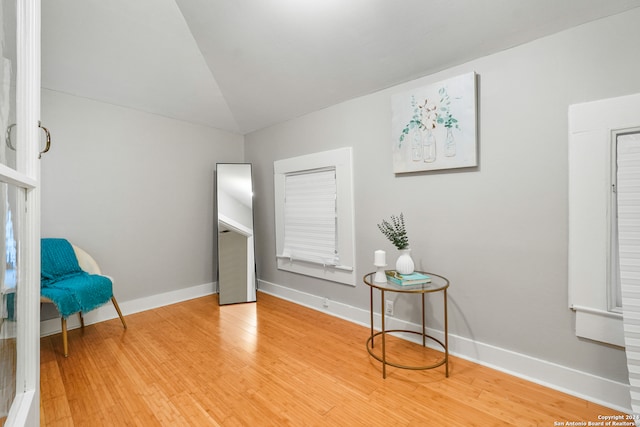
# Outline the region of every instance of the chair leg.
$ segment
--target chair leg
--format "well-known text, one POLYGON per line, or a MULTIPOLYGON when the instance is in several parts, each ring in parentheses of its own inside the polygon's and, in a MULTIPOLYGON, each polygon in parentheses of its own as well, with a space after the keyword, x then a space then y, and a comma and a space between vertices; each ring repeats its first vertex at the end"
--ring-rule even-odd
POLYGON ((112 297, 111 300, 118 314, 125 330, 127 327, 125 320, 123 316, 116 300, 115 297, 112 297))
POLYGON ((62 340, 63 338, 63 349, 64 357, 68 357, 68 348, 67 327, 66 318, 61 318, 62 340))
POLYGON ((85 326, 84 321, 82 314, 82 312, 78 312, 78 315, 80 323, 82 329, 84 329, 85 326))

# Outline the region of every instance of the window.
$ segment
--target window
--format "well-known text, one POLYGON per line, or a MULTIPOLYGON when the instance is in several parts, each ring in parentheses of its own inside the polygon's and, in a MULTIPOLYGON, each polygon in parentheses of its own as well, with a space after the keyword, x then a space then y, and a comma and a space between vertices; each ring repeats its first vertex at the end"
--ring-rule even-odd
POLYGON ((611 220, 610 249, 611 255, 609 289, 609 310, 618 313, 622 313, 622 297, 619 240, 620 233, 619 228, 619 205, 625 206, 629 200, 620 200, 618 187, 633 186, 639 177, 632 172, 640 171, 640 167, 638 159, 638 151, 640 147, 640 128, 621 131, 613 131, 612 136, 612 153, 611 220))
POLYGON ((284 245, 282 257, 332 266, 339 265, 339 257, 337 245, 336 224, 337 215, 336 206, 336 178, 335 167, 327 169, 315 170, 286 174, 285 179, 284 224, 284 245))
POLYGON ((576 335, 583 337, 624 347, 624 336, 622 323, 621 296, 619 279, 617 201, 616 188, 619 180, 617 163, 619 142, 628 135, 639 131, 640 121, 636 113, 640 110, 640 94, 574 105, 569 110, 569 305, 576 313, 576 335))
POLYGON ((276 252, 278 269, 285 270, 355 286, 355 256, 353 214, 353 197, 351 147, 334 150, 281 160, 274 162, 275 207, 276 225, 276 252))

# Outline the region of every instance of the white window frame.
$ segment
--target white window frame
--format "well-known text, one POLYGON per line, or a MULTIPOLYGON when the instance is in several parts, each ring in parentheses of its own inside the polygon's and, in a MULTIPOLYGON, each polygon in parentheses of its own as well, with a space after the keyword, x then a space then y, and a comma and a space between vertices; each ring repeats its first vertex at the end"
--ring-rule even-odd
POLYGON ((356 285, 355 257, 355 237, 354 216, 352 147, 346 147, 338 149, 275 161, 274 166, 274 184, 276 247, 277 268, 322 279, 354 286, 356 285), (330 265, 300 260, 284 255, 284 238, 285 222, 284 218, 285 184, 287 174, 301 173, 320 169, 335 168, 337 199, 336 205, 337 225, 337 248, 340 261, 338 265, 330 265))
POLYGON ((611 145, 612 154, 611 175, 612 184, 611 211, 611 252, 609 292, 609 308, 611 312, 622 313, 622 291, 621 287, 619 241, 618 216, 618 150, 619 138, 631 135, 640 135, 640 126, 634 129, 616 130, 612 132, 611 145))
POLYGON ((612 303, 612 266, 616 261, 612 249, 615 215, 612 199, 615 173, 615 148, 617 135, 640 126, 640 119, 637 113, 640 109, 640 94, 619 97, 569 106, 569 273, 569 307, 576 311, 576 336, 624 347, 624 337, 622 313, 612 303))

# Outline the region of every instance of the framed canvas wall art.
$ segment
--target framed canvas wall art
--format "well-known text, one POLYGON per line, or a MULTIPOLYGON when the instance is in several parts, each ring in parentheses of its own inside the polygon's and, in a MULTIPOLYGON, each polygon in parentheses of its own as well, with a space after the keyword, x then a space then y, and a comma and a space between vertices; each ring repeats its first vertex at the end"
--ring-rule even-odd
POLYGON ((392 148, 394 173, 402 173, 477 166, 476 111, 476 75, 474 71, 466 74, 392 96, 392 148))

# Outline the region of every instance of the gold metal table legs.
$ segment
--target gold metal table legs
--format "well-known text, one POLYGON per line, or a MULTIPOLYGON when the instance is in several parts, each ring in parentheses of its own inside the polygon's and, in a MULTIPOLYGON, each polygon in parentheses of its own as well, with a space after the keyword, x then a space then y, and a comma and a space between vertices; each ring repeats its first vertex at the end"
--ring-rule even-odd
POLYGON ((445 365, 445 376, 449 376, 448 332, 447 294, 447 290, 443 288, 444 296, 444 342, 432 336, 426 334, 425 315, 425 294, 421 293, 422 317, 422 331, 420 332, 409 330, 393 329, 387 330, 385 324, 385 290, 380 288, 381 296, 381 330, 378 332, 374 332, 373 297, 373 286, 370 289, 370 319, 371 331, 370 336, 366 342, 367 350, 371 356, 382 363, 382 376, 386 379, 386 366, 388 365, 403 369, 420 370, 430 369, 445 365), (417 334, 422 336, 422 346, 426 347, 427 338, 438 344, 444 350, 444 357, 433 364, 422 366, 413 366, 392 362, 387 359, 386 350, 386 333, 404 333, 417 334), (374 353, 375 339, 378 335, 381 339, 381 354, 374 353))

